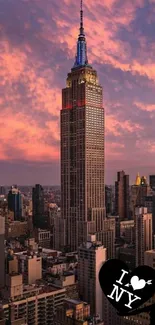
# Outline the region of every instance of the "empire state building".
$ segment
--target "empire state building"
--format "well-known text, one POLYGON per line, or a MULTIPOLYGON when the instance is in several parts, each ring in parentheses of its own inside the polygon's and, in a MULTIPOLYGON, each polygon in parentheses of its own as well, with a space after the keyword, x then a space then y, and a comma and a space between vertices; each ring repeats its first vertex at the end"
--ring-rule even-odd
POLYGON ((103 228, 103 221, 105 218, 104 167, 104 152, 105 148, 104 141, 105 134, 104 129, 104 110, 102 102, 102 88, 98 80, 97 73, 88 62, 86 41, 83 22, 83 15, 82 0, 81 0, 80 21, 80 31, 77 43, 77 51, 74 65, 68 74, 66 82, 66 87, 62 91, 61 129, 61 216, 65 223, 64 244, 70 251, 75 251, 81 243, 87 241, 87 235, 96 233, 99 238, 103 228))

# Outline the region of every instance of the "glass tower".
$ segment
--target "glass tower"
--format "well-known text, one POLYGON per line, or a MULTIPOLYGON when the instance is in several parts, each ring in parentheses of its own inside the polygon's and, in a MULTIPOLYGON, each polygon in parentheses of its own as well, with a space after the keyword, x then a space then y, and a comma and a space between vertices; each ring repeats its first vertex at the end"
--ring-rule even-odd
POLYGON ((22 219, 22 208, 23 206, 22 195, 18 189, 17 187, 12 186, 8 194, 8 210, 13 212, 14 214, 14 218, 15 222, 17 219, 18 221, 22 219))

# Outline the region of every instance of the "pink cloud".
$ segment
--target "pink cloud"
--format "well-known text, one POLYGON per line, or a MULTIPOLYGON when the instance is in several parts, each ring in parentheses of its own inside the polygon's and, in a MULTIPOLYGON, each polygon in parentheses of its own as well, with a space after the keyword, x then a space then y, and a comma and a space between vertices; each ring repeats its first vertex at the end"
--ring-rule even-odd
POLYGON ((118 136, 122 136, 122 130, 124 130, 128 132, 128 133, 132 133, 134 131, 142 130, 143 128, 142 126, 137 123, 132 123, 132 122, 127 120, 122 122, 123 121, 119 121, 114 115, 107 115, 105 120, 106 130, 107 134, 110 133, 117 137, 118 136))
MULTIPOLYGON (((141 149, 142 148, 149 153, 153 153, 154 155, 155 151, 155 141, 151 140, 142 140, 144 141, 140 140, 137 140, 136 143, 136 147, 141 149)), ((150 161, 151 163, 153 162, 151 161, 150 161)))
POLYGON ((106 141, 105 151, 106 155, 106 156, 108 159, 108 161, 110 161, 114 159, 121 159, 124 155, 124 151, 121 150, 124 149, 125 149, 125 145, 120 143, 114 143, 106 141))
POLYGON ((8 159, 6 160, 15 159, 19 159, 24 157, 25 160, 37 160, 41 161, 48 160, 54 160, 59 158, 59 148, 51 144, 46 144, 46 139, 51 137, 51 141, 57 137, 55 133, 55 128, 53 129, 46 124, 46 128, 40 128, 34 120, 33 121, 27 116, 22 113, 13 114, 8 108, 4 113, 0 112, 0 131, 1 147, 0 149, 1 155, 0 159, 8 159), (8 153, 6 155, 5 150, 8 144, 10 144, 12 148, 12 154, 8 153), (16 157, 14 154, 14 150, 18 149, 19 154, 16 157), (3 142, 3 147, 1 146, 3 142))
POLYGON ((151 112, 155 111, 155 104, 149 105, 150 104, 145 104, 141 102, 135 102, 134 104, 139 108, 142 110, 146 111, 151 112))
POLYGON ((7 90, 5 94, 6 101, 12 101, 14 105, 18 103, 20 110, 21 103, 20 105, 21 94, 17 91, 12 92, 12 83, 16 81, 22 82, 27 88, 29 95, 28 95, 31 100, 31 105, 32 109, 37 111, 48 112, 54 116, 59 116, 59 112, 61 105, 61 89, 57 88, 51 88, 51 80, 53 80, 53 86, 54 84, 54 74, 51 69, 45 69, 38 77, 37 70, 41 64, 38 62, 34 62, 34 65, 31 64, 27 55, 17 48, 13 47, 6 42, 3 42, 3 52, 0 56, 1 63, 0 76, 0 85, 2 86, 7 85, 7 90), (49 79, 50 77, 50 83, 49 79))

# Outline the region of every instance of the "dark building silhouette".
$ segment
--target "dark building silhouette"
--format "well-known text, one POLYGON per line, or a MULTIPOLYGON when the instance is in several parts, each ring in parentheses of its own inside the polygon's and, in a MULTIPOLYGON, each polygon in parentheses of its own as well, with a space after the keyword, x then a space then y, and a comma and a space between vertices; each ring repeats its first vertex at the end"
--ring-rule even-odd
POLYGON ((119 251, 118 258, 124 262, 125 263, 126 263, 130 271, 131 269, 131 271, 135 268, 136 264, 135 248, 134 248, 131 246, 127 247, 120 247, 119 251))
POLYGON ((105 201, 106 213, 107 215, 111 215, 113 211, 112 210, 112 205, 113 201, 112 203, 113 197, 112 189, 111 187, 106 185, 105 188, 105 201))
POLYGON ((147 207, 148 214, 149 213, 153 214, 152 215, 152 220, 153 234, 155 234, 155 195, 148 195, 150 196, 146 196, 145 199, 145 204, 144 202, 145 207, 147 207))
POLYGON ((151 189, 155 191, 155 175, 151 175, 149 176, 150 184, 151 189))
POLYGON ((46 218, 44 210, 44 192, 43 188, 40 184, 36 184, 32 191, 32 196, 33 214, 33 224, 34 228, 46 228, 46 218))
POLYGON ((8 194, 8 210, 13 212, 14 214, 14 220, 21 220, 22 218, 22 204, 23 206, 22 196, 21 192, 18 190, 17 186, 12 186, 8 194))
POLYGON ((115 183, 115 214, 119 216, 120 220, 130 219, 129 218, 129 175, 126 175, 124 171, 121 171, 117 173, 117 180, 115 183))
POLYGON ((71 250, 76 250, 82 242, 87 241, 87 237, 88 233, 93 232, 97 233, 102 231, 103 224, 103 220, 105 216, 104 169, 104 110, 102 102, 102 88, 99 83, 97 73, 88 62, 86 41, 83 24, 83 11, 81 7, 80 31, 77 44, 77 52, 75 62, 73 67, 68 75, 66 83, 66 88, 62 90, 61 130, 61 207, 62 217, 66 223, 64 227, 67 231, 65 237, 65 245, 71 250))
POLYGON ((0 288, 2 288, 5 284, 5 247, 4 243, 5 239, 5 218, 1 216, 0 217, 0 264, 1 262, 0 269, 0 288))
POLYGON ((6 193, 5 187, 4 186, 0 186, 0 195, 5 195, 6 193))

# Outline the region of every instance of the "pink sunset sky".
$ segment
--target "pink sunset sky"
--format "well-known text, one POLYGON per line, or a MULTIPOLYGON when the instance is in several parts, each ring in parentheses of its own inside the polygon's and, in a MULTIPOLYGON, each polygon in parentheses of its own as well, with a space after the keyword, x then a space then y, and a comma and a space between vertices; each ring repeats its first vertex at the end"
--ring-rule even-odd
MULTIPOLYGON (((32 184, 36 183, 47 184, 60 184, 60 149, 59 120, 61 105, 61 90, 66 84, 66 77, 73 65, 76 51, 76 43, 79 30, 79 14, 80 0, 1 0, 0 19, 0 120, 0 184, 32 184)), ((100 83, 104 89, 104 97, 106 136, 106 183, 110 184, 114 183, 117 171, 123 169, 130 174, 131 183, 133 182, 138 171, 143 175, 155 174, 155 0, 84 0, 84 24, 87 43, 89 63, 98 71, 100 83)))

